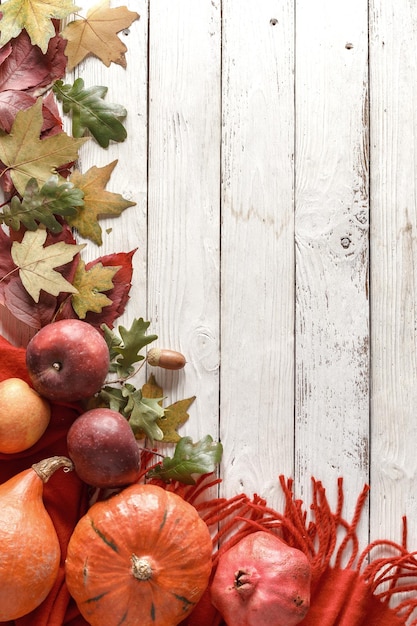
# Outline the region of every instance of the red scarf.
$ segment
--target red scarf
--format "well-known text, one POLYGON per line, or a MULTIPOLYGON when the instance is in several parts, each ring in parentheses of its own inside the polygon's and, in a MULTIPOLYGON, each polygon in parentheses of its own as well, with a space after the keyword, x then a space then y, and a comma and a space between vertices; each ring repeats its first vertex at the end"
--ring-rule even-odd
MULTIPOLYGON (((244 536, 256 530, 278 531, 288 544, 302 550, 310 559, 313 575, 311 609, 299 626, 417 626, 417 552, 408 552, 405 519, 402 545, 387 541, 374 542, 360 553, 356 531, 361 512, 368 493, 368 486, 359 495, 356 510, 349 524, 342 516, 343 500, 343 482, 339 481, 339 496, 336 511, 331 511, 322 484, 313 479, 312 521, 307 522, 307 514, 301 501, 293 499, 292 481, 280 476, 280 483, 287 503, 283 513, 270 509, 264 499, 255 496, 251 499, 244 494, 228 499, 208 497, 220 481, 204 475, 194 487, 176 483, 165 487, 176 492, 194 505, 211 530, 216 530, 221 521, 221 530, 214 536, 213 547, 222 544, 220 551, 213 549, 213 574, 220 554, 244 536), (402 602, 394 603, 400 592, 406 590, 410 593, 402 602), (367 562, 377 547, 379 557, 367 562)), ((66 588, 64 574, 64 563, 68 541, 74 527, 88 507, 88 488, 79 480, 74 472, 66 473, 57 471, 44 487, 44 502, 57 530, 62 552, 60 571, 56 583, 46 599, 35 611, 13 622, 1 622, 7 626, 86 626, 87 622, 81 617, 66 588)), ((80 412, 79 406, 53 404, 51 423, 41 440, 29 450, 15 455, 0 454, 0 483, 42 459, 55 455, 67 455, 66 434, 70 425, 80 412)), ((29 382, 25 364, 25 350, 11 345, 0 336, 0 381, 10 377, 19 377, 29 382)), ((226 626, 221 616, 210 603, 209 587, 200 602, 181 626, 226 626)), ((150 457, 144 456, 144 473, 150 457)))

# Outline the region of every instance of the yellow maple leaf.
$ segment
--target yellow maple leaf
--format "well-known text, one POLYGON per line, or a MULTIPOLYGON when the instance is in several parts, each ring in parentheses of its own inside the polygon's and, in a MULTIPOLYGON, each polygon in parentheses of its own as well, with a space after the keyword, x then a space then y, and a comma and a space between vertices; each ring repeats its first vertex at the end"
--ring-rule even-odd
POLYGON ((74 20, 68 24, 61 34, 68 41, 65 51, 68 61, 68 70, 72 70, 77 65, 89 54, 96 56, 108 67, 113 63, 126 67, 126 60, 125 55, 127 48, 116 34, 122 30, 127 28, 140 17, 138 13, 130 11, 124 6, 110 9, 110 0, 102 0, 99 4, 89 10, 85 19, 74 20))
POLYGON ((34 231, 26 231, 21 242, 14 241, 11 250, 11 255, 14 262, 19 269, 19 275, 24 287, 35 302, 39 302, 40 293, 41 289, 55 296, 62 292, 73 293, 77 291, 75 287, 64 278, 55 268, 70 262, 77 253, 84 248, 86 244, 67 244, 62 241, 44 247, 47 234, 46 229, 38 229, 34 231))
POLYGON ((3 173, 9 172, 14 185, 19 193, 23 195, 27 184, 31 178, 35 178, 40 186, 46 183, 52 175, 56 173, 56 168, 76 160, 78 156, 78 149, 88 138, 75 139, 62 132, 40 140, 40 135, 43 122, 42 109, 42 98, 38 98, 35 104, 27 109, 18 112, 14 121, 10 134, 0 135, 0 160, 6 167, 3 173))
POLYGON ((168 443, 175 443, 180 440, 180 436, 176 430, 185 423, 189 419, 188 409, 195 399, 195 396, 178 401, 165 408, 163 417, 157 420, 157 424, 163 432, 163 436, 162 441, 168 443))
MULTIPOLYGON (((180 400, 172 404, 164 409, 164 416, 158 419, 156 423, 163 433, 162 441, 166 443, 175 443, 180 440, 180 436, 176 430, 185 423, 189 419, 188 409, 195 400, 195 396, 180 400)), ((152 373, 147 382, 143 385, 141 390, 144 398, 157 399, 163 397, 163 390, 156 381, 155 377, 152 373)))
POLYGON ((103 292, 111 290, 114 287, 112 279, 121 266, 104 266, 100 262, 95 264, 88 270, 86 270, 84 261, 80 260, 76 270, 75 276, 72 284, 78 291, 72 297, 72 306, 80 319, 85 319, 87 312, 90 311, 100 313, 104 307, 112 304, 112 300, 106 296, 103 292))
POLYGON ((84 194, 84 207, 79 209, 77 213, 74 217, 68 217, 68 223, 79 231, 80 235, 91 240, 98 245, 102 245, 102 230, 97 221, 99 217, 112 216, 119 216, 123 210, 136 204, 123 198, 121 194, 106 191, 105 187, 118 160, 116 160, 101 168, 95 166, 91 167, 84 175, 77 170, 73 172, 70 178, 75 187, 81 190, 84 194))
POLYGON ((73 0, 8 0, 1 5, 1 11, 3 15, 0 21, 0 47, 4 45, 13 38, 17 37, 24 28, 27 32, 33 45, 37 45, 45 55, 47 51, 49 40, 56 35, 54 25, 51 19, 61 19, 66 17, 80 8, 73 5, 73 0))

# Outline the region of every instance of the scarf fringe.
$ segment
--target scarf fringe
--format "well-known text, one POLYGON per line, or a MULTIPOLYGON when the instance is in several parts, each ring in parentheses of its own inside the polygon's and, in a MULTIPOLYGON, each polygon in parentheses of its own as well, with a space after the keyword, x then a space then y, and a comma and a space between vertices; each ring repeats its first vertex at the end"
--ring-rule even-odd
POLYGON ((328 568, 354 570, 372 595, 385 605, 408 626, 417 626, 417 551, 409 552, 407 545, 407 520, 402 518, 403 528, 401 545, 389 540, 375 540, 360 552, 357 529, 370 488, 366 484, 358 497, 355 509, 350 523, 343 516, 344 500, 343 479, 339 478, 337 486, 337 502, 334 512, 330 507, 323 484, 312 477, 312 501, 310 506, 311 520, 302 501, 293 496, 293 479, 279 475, 279 483, 285 498, 283 514, 268 506, 265 499, 255 493, 251 499, 245 494, 239 494, 231 498, 207 497, 222 481, 211 473, 199 477, 194 485, 187 485, 177 482, 166 484, 154 478, 151 482, 175 492, 194 505, 212 533, 213 545, 213 568, 215 569, 220 556, 247 535, 257 530, 278 534, 287 544, 303 551, 309 559, 312 567, 312 589, 319 585, 321 578, 328 568))

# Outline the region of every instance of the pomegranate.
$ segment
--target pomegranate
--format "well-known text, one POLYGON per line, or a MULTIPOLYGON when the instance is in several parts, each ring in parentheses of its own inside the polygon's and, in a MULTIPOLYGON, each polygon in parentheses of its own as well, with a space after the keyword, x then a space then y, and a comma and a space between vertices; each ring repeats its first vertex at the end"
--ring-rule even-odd
POLYGON ((311 565, 303 552, 289 546, 277 536, 265 531, 257 531, 241 539, 237 544, 220 556, 218 564, 211 587, 211 600, 213 604, 222 615, 228 626, 294 626, 303 620, 308 611, 310 602, 311 565))

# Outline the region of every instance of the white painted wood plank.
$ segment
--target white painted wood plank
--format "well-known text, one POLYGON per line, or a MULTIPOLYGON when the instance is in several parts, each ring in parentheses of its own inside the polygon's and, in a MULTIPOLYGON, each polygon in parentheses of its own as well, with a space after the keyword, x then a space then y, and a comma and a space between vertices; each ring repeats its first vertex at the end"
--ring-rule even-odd
POLYGON ((371 538, 389 537, 399 541, 401 537, 401 515, 408 515, 410 546, 415 549, 417 544, 417 457, 415 452, 417 437, 417 423, 416 419, 417 389, 416 327, 417 311, 416 241, 417 213, 416 191, 417 141, 415 131, 416 120, 417 72, 416 58, 417 42, 417 5, 409 0, 372 0, 370 16, 371 107, 371 200, 371 226, 372 362, 372 397, 371 538))
MULTIPOLYGON (((347 515, 352 514, 357 497, 368 477, 368 416, 369 410, 368 365, 368 182, 367 63, 367 0, 320 0, 312 4, 309 0, 297 0, 296 13, 296 351, 296 471, 300 497, 310 503, 310 479, 312 475, 324 482, 333 503, 339 475, 344 477, 347 515)), ((362 528, 366 540, 367 522, 364 518, 362 528)))
POLYGON ((219 295, 220 83, 220 1, 203 0, 197 3, 193 0, 152 0, 150 7, 149 76, 149 189, 148 232, 148 315, 158 335, 158 347, 179 350, 186 356, 187 364, 182 372, 156 372, 156 377, 171 400, 197 395, 197 399, 190 409, 190 420, 180 433, 199 439, 209 433, 217 439, 219 414, 219 295))
POLYGON ((293 475, 294 350, 293 159, 294 120, 293 115, 293 2, 278 3, 269 0, 262 2, 223 0, 223 86, 222 191, 222 301, 221 418, 221 436, 225 449, 223 469, 223 493, 230 496, 243 491, 250 495, 255 492, 265 496, 271 505, 277 504, 280 498, 277 480, 278 474, 293 475))

